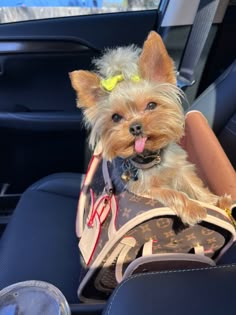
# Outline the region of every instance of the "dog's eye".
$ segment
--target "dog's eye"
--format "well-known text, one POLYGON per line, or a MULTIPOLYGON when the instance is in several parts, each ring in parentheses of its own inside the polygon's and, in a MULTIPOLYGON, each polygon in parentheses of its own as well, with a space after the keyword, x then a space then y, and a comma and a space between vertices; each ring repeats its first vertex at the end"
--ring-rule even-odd
POLYGON ((147 105, 145 110, 153 110, 157 107, 157 103, 153 102, 149 102, 147 105))
POLYGON ((117 122, 116 123, 120 121, 123 117, 120 115, 116 113, 112 115, 112 118, 113 122, 117 122))

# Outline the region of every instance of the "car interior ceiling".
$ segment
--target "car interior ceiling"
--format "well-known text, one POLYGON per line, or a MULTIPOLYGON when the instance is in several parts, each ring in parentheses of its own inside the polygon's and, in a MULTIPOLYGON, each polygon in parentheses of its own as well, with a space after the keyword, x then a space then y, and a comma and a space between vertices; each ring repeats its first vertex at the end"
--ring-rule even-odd
MULTIPOLYGON (((108 45, 128 44, 131 32, 135 33, 134 43, 141 45, 143 36, 137 36, 138 31, 131 28, 121 41, 114 42, 112 36, 102 41, 96 39, 91 48, 87 42, 80 41, 76 48, 71 48, 71 43, 65 39, 64 51, 59 53, 39 54, 38 58, 28 52, 21 54, 0 54, 0 81, 2 85, 0 96, 6 101, 0 111, 0 129, 4 135, 0 140, 1 146, 0 170, 2 187, 0 195, 0 267, 4 268, 6 276, 0 275, 0 290, 15 278, 21 280, 29 274, 33 264, 44 258, 34 251, 35 247, 45 245, 45 260, 63 255, 62 259, 58 262, 57 271, 53 271, 53 267, 48 271, 44 270, 50 280, 59 288, 63 288, 63 292, 71 305, 72 314, 102 314, 104 305, 94 305, 88 309, 83 305, 77 306, 77 298, 76 294, 78 273, 76 267, 79 262, 79 254, 77 248, 77 239, 69 236, 61 235, 56 227, 65 224, 65 233, 69 234, 75 219, 75 212, 60 213, 61 207, 76 208, 82 178, 80 174, 86 171, 91 154, 87 142, 87 133, 83 125, 82 112, 75 107, 75 95, 70 85, 67 73, 77 68, 90 69, 90 60, 108 45), (22 230, 28 229, 28 233, 41 233, 43 225, 54 222, 55 226, 43 231, 42 242, 27 240, 22 241, 17 249, 18 239, 22 230), (14 270, 16 251, 19 255, 30 250, 33 258, 30 264, 23 256, 21 263, 29 267, 26 273, 22 268, 22 274, 19 278, 16 272, 7 270, 14 270), (69 242, 68 251, 60 247, 51 251, 46 238, 52 238, 54 242, 69 242), (69 265, 69 279, 64 275, 58 280, 58 273, 65 274, 64 265, 69 265), (75 252, 74 262, 70 262, 72 247, 75 252), (8 103, 8 96, 15 88, 17 96, 11 96, 8 103), (28 84, 29 94, 23 86, 28 84), (28 76, 24 83, 22 76, 28 76), (52 91, 48 90, 47 86, 52 86, 52 91), (53 208, 50 213, 48 203, 53 208), (43 89, 41 96, 37 94, 43 89), (35 97, 36 103, 31 102, 35 97), (64 220, 67 215, 68 223, 64 220)), ((197 86, 186 90, 187 97, 191 100, 190 106, 186 106, 185 110, 200 110, 205 116, 236 171, 236 145, 236 91, 235 87, 236 77, 236 41, 231 39, 236 33, 236 5, 229 5, 222 24, 212 28, 212 44, 209 51, 203 52, 204 59, 204 68, 197 86), (214 106, 215 115, 213 120, 211 110, 214 106)), ((185 42, 190 28, 183 27, 183 29, 171 29, 165 43, 171 43, 173 38, 181 37, 180 41, 185 42)), ((147 29, 140 28, 140 33, 145 34, 157 25, 155 13, 146 13, 143 18, 147 29)), ((142 287, 142 283, 137 279, 126 292, 121 291, 120 295, 129 295, 133 285, 142 287)), ((181 56, 177 48, 172 50, 172 56, 180 62, 181 56)), ((125 19, 132 19, 137 26, 138 15, 128 14, 125 19)), ((229 254, 223 263, 236 263, 229 254)), ((14 27, 5 25, 7 32, 14 33, 14 27)), ((117 24, 122 22, 118 14, 106 19, 117 18, 117 24)), ((27 23, 18 23, 21 28, 27 27, 27 23)), ((71 25, 74 25, 76 18, 71 18, 71 25)), ((118 313, 105 310, 106 314, 118 313)), ((94 33, 87 33, 88 39, 94 33)), ((46 44, 43 49, 51 49, 46 44)), ((87 22, 93 24, 95 19, 87 22)), ((160 30, 164 34, 167 30, 160 30)), ((119 311, 124 313, 125 309, 119 311)), ((89 27, 94 31, 93 26, 89 27)), ((36 274, 40 278, 41 274, 36 274)))

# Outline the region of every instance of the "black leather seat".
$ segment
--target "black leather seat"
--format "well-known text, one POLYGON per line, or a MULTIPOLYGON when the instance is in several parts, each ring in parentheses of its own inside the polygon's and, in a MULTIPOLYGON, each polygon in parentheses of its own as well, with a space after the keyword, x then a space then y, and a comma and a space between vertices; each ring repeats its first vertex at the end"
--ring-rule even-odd
POLYGON ((81 181, 81 175, 77 174, 65 173, 67 174, 57 174, 47 177, 31 186, 23 195, 10 221, 0 242, 0 289, 16 282, 27 280, 42 280, 50 282, 59 288, 64 294, 70 303, 79 303, 76 292, 78 287, 80 266, 78 243, 75 233, 75 223, 76 211, 81 181))
POLYGON ((151 315, 155 314, 174 315, 211 315, 220 315, 224 314, 231 315, 235 314, 236 301, 235 296, 236 265, 227 265, 222 267, 193 270, 163 272, 142 274, 131 277, 120 284, 111 296, 103 314, 106 315, 118 315, 122 314, 137 315, 151 315))
POLYGON ((231 66, 212 84, 199 96, 190 108, 190 110, 198 110, 202 112, 207 119, 223 148, 235 169, 236 169, 236 99, 236 88, 235 84, 236 80, 236 59, 231 66))

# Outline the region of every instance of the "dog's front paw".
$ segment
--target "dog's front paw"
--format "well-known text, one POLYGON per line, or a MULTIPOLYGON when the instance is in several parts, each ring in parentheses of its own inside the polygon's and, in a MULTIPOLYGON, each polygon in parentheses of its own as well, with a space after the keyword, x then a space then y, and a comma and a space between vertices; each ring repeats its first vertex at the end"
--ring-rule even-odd
POLYGON ((230 195, 225 194, 224 196, 219 197, 217 204, 218 207, 224 210, 226 209, 230 209, 232 205, 232 199, 230 195))
POLYGON ((180 216, 183 223, 193 226, 201 221, 206 218, 207 214, 207 212, 205 208, 196 203, 192 201, 189 201, 185 208, 183 210, 180 216))

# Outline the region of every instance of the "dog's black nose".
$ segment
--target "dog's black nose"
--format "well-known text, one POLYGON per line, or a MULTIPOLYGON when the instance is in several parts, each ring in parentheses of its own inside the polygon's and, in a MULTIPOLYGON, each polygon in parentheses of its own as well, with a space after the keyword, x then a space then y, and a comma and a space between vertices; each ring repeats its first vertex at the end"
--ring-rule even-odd
POLYGON ((130 133, 134 136, 138 136, 142 134, 143 130, 142 125, 141 123, 136 122, 132 124, 131 124, 129 128, 130 133))

